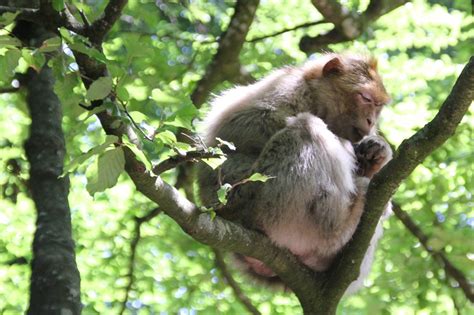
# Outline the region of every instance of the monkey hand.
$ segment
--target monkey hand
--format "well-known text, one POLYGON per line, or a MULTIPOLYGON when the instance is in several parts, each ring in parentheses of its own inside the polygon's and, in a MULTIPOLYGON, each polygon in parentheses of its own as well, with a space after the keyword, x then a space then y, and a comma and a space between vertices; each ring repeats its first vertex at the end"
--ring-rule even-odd
POLYGON ((358 175, 370 178, 375 174, 390 160, 392 156, 392 152, 390 147, 384 139, 376 135, 372 135, 364 138, 363 140, 354 147, 355 154, 358 162, 358 175))

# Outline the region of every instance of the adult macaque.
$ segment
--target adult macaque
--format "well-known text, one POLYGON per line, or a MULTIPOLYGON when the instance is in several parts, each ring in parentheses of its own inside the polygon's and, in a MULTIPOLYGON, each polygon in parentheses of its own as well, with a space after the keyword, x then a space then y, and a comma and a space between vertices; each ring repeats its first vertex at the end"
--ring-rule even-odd
MULTIPOLYGON (((376 135, 376 124, 383 106, 390 100, 376 69, 376 59, 352 55, 328 54, 299 68, 289 67, 278 70, 256 83, 248 86, 237 87, 227 91, 213 101, 212 109, 205 122, 205 144, 212 146, 216 144, 216 137, 234 143, 236 150, 227 152, 228 158, 219 171, 214 171, 208 167, 201 167, 199 177, 201 199, 206 206, 216 206, 218 202, 216 193, 222 183, 235 183, 257 172, 274 177, 265 183, 253 182, 240 185, 230 191, 228 204, 218 213, 229 219, 266 234, 277 245, 287 248, 306 265, 317 271, 326 270, 340 250, 351 238, 359 222, 363 209, 367 187, 370 179, 391 157, 391 151, 386 142, 376 135)), ((248 272, 257 278, 273 282, 279 280, 272 270, 260 261, 249 257, 239 256, 248 272)), ((377 240, 381 235, 382 230, 380 222, 364 261, 358 283, 353 283, 348 291, 354 291, 369 270, 377 240)))

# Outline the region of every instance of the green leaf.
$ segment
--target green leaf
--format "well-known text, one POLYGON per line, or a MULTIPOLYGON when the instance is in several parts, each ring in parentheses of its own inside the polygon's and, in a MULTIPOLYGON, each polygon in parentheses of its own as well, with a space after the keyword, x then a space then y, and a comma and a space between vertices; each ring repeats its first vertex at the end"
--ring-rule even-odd
POLYGON ((193 148, 190 144, 182 142, 175 142, 177 143, 173 144, 173 148, 178 151, 179 154, 184 155, 188 152, 192 150, 193 150, 193 148))
POLYGON ((26 63, 31 67, 37 71, 39 71, 43 66, 46 60, 44 55, 41 53, 37 51, 32 51, 27 49, 23 49, 22 52, 22 56, 26 63))
POLYGON ((100 100, 105 98, 109 95, 112 90, 113 83, 111 77, 101 77, 92 83, 87 91, 86 98, 89 100, 100 100))
POLYGON ((98 113, 106 110, 106 108, 105 104, 103 104, 99 106, 94 108, 91 110, 85 112, 79 116, 79 120, 81 121, 85 121, 92 116, 98 113))
POLYGON ((136 159, 144 164, 146 168, 146 170, 150 171, 152 169, 152 165, 150 161, 146 156, 143 151, 139 149, 136 145, 130 142, 127 138, 123 138, 122 140, 124 145, 126 145, 134 154, 136 159))
POLYGON ((227 203, 227 196, 228 192, 232 189, 232 185, 231 185, 227 183, 223 185, 222 185, 217 192, 218 200, 219 200, 221 204, 226 205, 227 203))
MULTIPOLYGON (((82 53, 103 63, 106 63, 107 61, 106 57, 100 52, 96 49, 92 47, 88 47, 85 43, 79 42, 70 42, 72 43, 68 43, 68 46, 71 50, 76 51, 82 53)), ((77 39, 73 37, 71 37, 75 40, 77 39)))
POLYGON ((208 165, 213 169, 217 169, 220 166, 225 162, 227 158, 224 156, 217 158, 202 159, 202 161, 208 165))
POLYGON ((38 49, 39 52, 50 52, 58 50, 61 47, 62 41, 60 37, 52 37, 54 38, 50 38, 44 41, 40 47, 38 49))
POLYGON ((212 210, 209 211, 209 212, 211 220, 212 221, 215 219, 216 215, 216 211, 212 210))
POLYGON ((65 6, 64 4, 64 0, 52 0, 52 6, 55 10, 59 12, 63 10, 64 10, 65 6))
POLYGON ((113 147, 115 148, 106 151, 99 156, 97 164, 97 174, 89 174, 88 181, 86 188, 90 195, 93 196, 96 192, 100 192, 112 187, 116 184, 119 176, 124 169, 125 163, 124 153, 122 147, 113 147))
POLYGON ((156 135, 156 138, 162 142, 163 144, 172 146, 172 145, 176 143, 177 141, 175 134, 168 130, 164 130, 166 131, 161 132, 156 135))
POLYGON ((178 111, 163 122, 166 125, 185 128, 191 130, 193 129, 192 122, 192 121, 197 115, 198 111, 192 103, 190 103, 185 106, 178 110, 178 111))
POLYGON ((18 12, 6 12, 0 16, 0 26, 5 26, 10 24, 14 21, 18 14, 20 14, 20 11, 16 11, 18 12))
MULTIPOLYGON (((19 50, 15 48, 14 49, 10 49, 6 52, 4 56, 0 58, 0 70, 2 71, 2 75, 10 77, 14 75, 14 72, 18 64, 21 54, 20 50, 19 50)), ((2 77, 2 81, 3 80, 7 79, 4 77, 2 77)))
POLYGON ((219 146, 223 146, 223 145, 228 147, 229 149, 235 151, 233 150, 237 150, 236 149, 235 145, 231 142, 226 141, 221 139, 221 138, 216 137, 216 139, 219 143, 219 146))
POLYGON ((87 152, 82 154, 74 159, 69 163, 65 166, 63 173, 59 176, 62 177, 64 176, 68 173, 73 171, 83 163, 87 160, 93 156, 101 153, 104 151, 114 143, 118 142, 118 137, 116 136, 111 135, 107 135, 105 142, 102 144, 92 148, 88 151, 87 152))
POLYGON ((275 177, 265 175, 260 173, 254 173, 246 180, 249 181, 255 182, 256 181, 265 182, 270 179, 274 178, 275 177))
POLYGON ((116 89, 117 98, 122 101, 125 102, 127 102, 130 98, 130 96, 127 90, 123 85, 118 85, 116 89))
POLYGON ((173 104, 177 104, 181 101, 179 99, 168 94, 164 92, 157 88, 156 88, 152 90, 151 94, 151 98, 161 105, 166 104, 170 104, 175 105, 173 104))
POLYGON ((14 37, 7 35, 3 35, 1 36, 0 37, 0 48, 9 47, 20 47, 22 44, 20 40, 14 37))
MULTIPOLYGON (((80 94, 74 92, 74 89, 80 85, 78 74, 73 72, 70 72, 56 77, 54 88, 55 93, 60 99, 63 106, 71 108, 74 107, 78 107, 79 102, 84 102, 83 96, 80 94)), ((78 119, 83 119, 80 115, 78 119)), ((84 116, 89 113, 84 113, 84 116)))

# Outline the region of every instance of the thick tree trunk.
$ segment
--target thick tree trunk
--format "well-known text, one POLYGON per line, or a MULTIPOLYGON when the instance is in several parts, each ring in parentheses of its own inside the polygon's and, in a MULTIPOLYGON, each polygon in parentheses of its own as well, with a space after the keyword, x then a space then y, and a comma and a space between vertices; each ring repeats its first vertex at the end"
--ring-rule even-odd
MULTIPOLYGON (((59 100, 53 91, 53 77, 51 69, 46 66, 38 73, 30 68, 25 84, 28 91, 27 101, 31 117, 30 135, 25 144, 25 150, 30 166, 30 188, 37 210, 36 230, 33 243, 33 255, 30 293, 30 302, 28 314, 80 314, 81 310, 80 293, 80 278, 75 259, 74 243, 71 234, 71 218, 68 200, 69 181, 67 177, 59 178, 63 170, 63 163, 65 152, 65 143, 61 125, 62 114, 59 100)), ((34 32, 24 32, 37 38, 22 38, 22 40, 41 42, 45 34, 36 34, 38 30, 37 25, 34 32)), ((29 27, 24 23, 21 27, 29 27)))

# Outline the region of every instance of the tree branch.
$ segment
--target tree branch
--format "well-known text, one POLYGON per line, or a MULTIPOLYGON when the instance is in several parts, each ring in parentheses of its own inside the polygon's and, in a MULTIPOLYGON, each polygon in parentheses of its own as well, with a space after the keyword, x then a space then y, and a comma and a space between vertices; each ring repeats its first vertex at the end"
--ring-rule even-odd
POLYGON ((0 88, 0 94, 13 93, 20 91, 18 87, 2 87, 4 88, 0 88))
POLYGON ((198 107, 203 104, 215 86, 225 80, 229 80, 235 77, 241 77, 241 68, 239 60, 239 55, 259 4, 259 0, 238 0, 235 6, 235 11, 228 27, 219 40, 219 45, 218 49, 201 80, 199 80, 191 96, 194 105, 198 107))
POLYGON ((224 260, 223 254, 217 249, 213 248, 215 256, 215 263, 217 267, 221 272, 228 284, 232 289, 236 298, 240 301, 251 314, 255 315, 259 315, 261 314, 256 307, 252 304, 251 300, 247 297, 233 277, 230 271, 228 270, 227 265, 224 260))
POLYGON ((438 251, 433 250, 428 244, 429 237, 425 234, 407 213, 401 209, 401 207, 397 204, 393 204, 393 211, 397 217, 405 226, 419 241, 426 251, 432 255, 435 260, 444 268, 446 274, 450 277, 457 281, 460 287, 464 293, 467 298, 472 302, 474 302, 474 288, 464 274, 455 266, 451 263, 442 250, 438 251))
POLYGON ((158 175, 166 171, 174 168, 182 163, 189 162, 195 162, 199 161, 203 159, 214 158, 218 158, 222 156, 222 155, 211 152, 203 151, 189 151, 185 155, 181 155, 173 156, 163 161, 157 165, 153 169, 153 173, 158 175))
POLYGON ((118 19, 120 18, 122 10, 128 2, 128 0, 110 0, 103 13, 101 17, 92 23, 87 29, 86 33, 91 42, 98 45, 102 42, 105 36, 110 30, 118 19))
POLYGON ((369 4, 366 11, 362 14, 358 14, 341 5, 340 3, 334 0, 312 0, 313 4, 323 16, 324 19, 334 24, 334 28, 328 32, 314 37, 304 36, 301 40, 299 45, 301 50, 308 54, 321 50, 326 49, 329 44, 340 43, 350 41, 361 35, 366 29, 369 24, 377 19, 381 16, 391 11, 409 1, 410 0, 372 0, 369 4))
MULTIPOLYGON (((62 120, 61 104, 53 91, 54 81, 53 72, 46 64, 39 72, 29 68, 26 76, 27 102, 31 119, 30 134, 28 139, 25 143, 25 152, 30 164, 30 174, 29 185, 37 211, 36 228, 33 243, 33 258, 31 266, 30 302, 27 314, 46 314, 57 313, 80 314, 82 308, 80 298, 80 277, 75 260, 74 242, 72 238, 71 215, 68 200, 69 180, 67 176, 61 177, 64 164, 65 142, 61 124, 62 120)), ((38 25, 32 25, 28 22, 18 23, 14 28, 24 28, 22 41, 39 43, 53 35, 38 25)))
POLYGON ((352 240, 340 255, 329 271, 329 283, 335 284, 327 288, 325 294, 328 304, 332 304, 333 312, 338 302, 351 282, 356 279, 361 263, 377 224, 386 205, 402 181, 434 150, 440 146, 450 137, 454 134, 456 128, 472 102, 474 94, 474 57, 471 57, 456 82, 451 92, 441 107, 434 119, 408 139, 404 140, 396 152, 393 159, 372 179, 367 192, 367 198, 363 215, 352 240))
POLYGON ((324 20, 320 20, 320 21, 307 22, 302 24, 297 25, 293 27, 281 30, 277 32, 257 37, 247 40, 248 43, 252 43, 263 40, 268 38, 275 37, 282 34, 293 31, 298 29, 305 28, 317 25, 324 24, 328 23, 328 22, 324 20))

